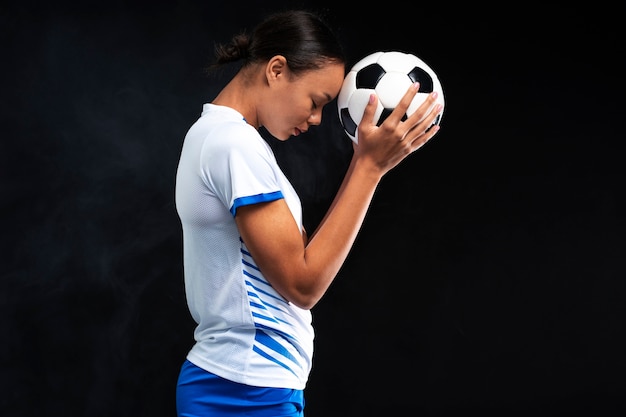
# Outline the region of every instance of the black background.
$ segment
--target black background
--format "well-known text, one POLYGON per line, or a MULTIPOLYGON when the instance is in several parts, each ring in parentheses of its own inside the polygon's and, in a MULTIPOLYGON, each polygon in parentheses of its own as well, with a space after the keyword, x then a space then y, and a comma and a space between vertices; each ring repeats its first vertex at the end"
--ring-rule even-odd
MULTIPOLYGON (((175 171, 184 134, 223 82, 205 76, 202 70, 211 57, 213 44, 254 25, 267 11, 303 6, 325 11, 345 44, 351 63, 376 50, 404 50, 420 56, 438 72, 447 99, 440 133, 382 181, 358 240, 337 279, 313 312, 317 334, 314 367, 307 390, 307 416, 614 416, 626 414, 626 300, 624 168, 625 50, 619 10, 596 2, 579 7, 532 4, 462 5, 451 2, 344 4, 333 2, 180 2, 18 3, 0 6, 2 80, 0 161, 2 226, 0 416, 175 416, 174 395, 177 372, 192 341, 193 324, 186 308, 182 283, 181 231, 173 200, 175 171)), ((325 211, 349 161, 352 146, 341 130, 333 103, 325 108, 325 124, 285 143, 269 139, 285 171, 302 196, 306 227, 313 229, 325 211)))

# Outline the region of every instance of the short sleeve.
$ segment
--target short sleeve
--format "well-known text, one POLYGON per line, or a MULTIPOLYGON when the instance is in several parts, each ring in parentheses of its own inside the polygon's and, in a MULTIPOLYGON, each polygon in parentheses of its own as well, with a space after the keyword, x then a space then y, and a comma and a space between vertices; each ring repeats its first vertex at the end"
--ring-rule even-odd
POLYGON ((216 195, 234 217, 238 208, 245 205, 271 201, 284 198, 277 173, 278 167, 272 151, 256 131, 252 135, 248 128, 240 128, 230 131, 227 139, 212 146, 203 148, 202 155, 203 171, 210 189, 214 191, 216 195))

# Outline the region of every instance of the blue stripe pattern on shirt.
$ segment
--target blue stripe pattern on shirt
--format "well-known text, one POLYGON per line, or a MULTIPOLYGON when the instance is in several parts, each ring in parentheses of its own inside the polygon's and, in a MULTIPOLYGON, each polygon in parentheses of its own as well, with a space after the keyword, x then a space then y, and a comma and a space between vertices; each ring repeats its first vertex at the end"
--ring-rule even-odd
MULTIPOLYGON (((297 360, 281 345, 267 334, 263 330, 257 329, 255 339, 258 342, 262 345, 277 353, 293 362, 293 363, 297 363, 297 360)), ((270 355, 264 351, 255 346, 254 345, 253 350, 262 356, 275 363, 283 367, 291 372, 295 374, 295 372, 286 364, 282 362, 275 357, 270 355)))
POLYGON ((288 302, 273 289, 271 285, 265 278, 242 243, 241 254, 242 269, 245 283, 248 288, 247 294, 256 331, 255 342, 253 349, 256 353, 295 374, 293 366, 301 367, 297 359, 289 350, 294 347, 295 337, 290 331, 294 324, 290 321, 291 314, 287 308, 288 302))

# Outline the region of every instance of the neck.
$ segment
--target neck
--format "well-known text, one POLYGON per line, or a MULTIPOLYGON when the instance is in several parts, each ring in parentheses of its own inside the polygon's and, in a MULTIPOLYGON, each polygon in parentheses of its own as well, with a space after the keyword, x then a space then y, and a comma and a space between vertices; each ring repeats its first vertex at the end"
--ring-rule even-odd
POLYGON ((259 125, 256 111, 254 89, 252 80, 240 71, 219 93, 212 102, 212 104, 226 106, 234 109, 241 113, 247 123, 258 129, 259 125))

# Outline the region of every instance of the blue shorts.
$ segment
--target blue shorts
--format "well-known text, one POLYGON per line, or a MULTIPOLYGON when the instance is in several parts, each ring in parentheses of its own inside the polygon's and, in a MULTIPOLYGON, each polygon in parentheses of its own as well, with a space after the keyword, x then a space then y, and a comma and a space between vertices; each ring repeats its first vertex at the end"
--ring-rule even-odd
POLYGON ((178 417, 234 417, 252 416, 259 417, 303 417, 304 401, 303 391, 292 389, 255 387, 230 381, 208 372, 185 360, 181 368, 176 389, 176 404, 178 417))

